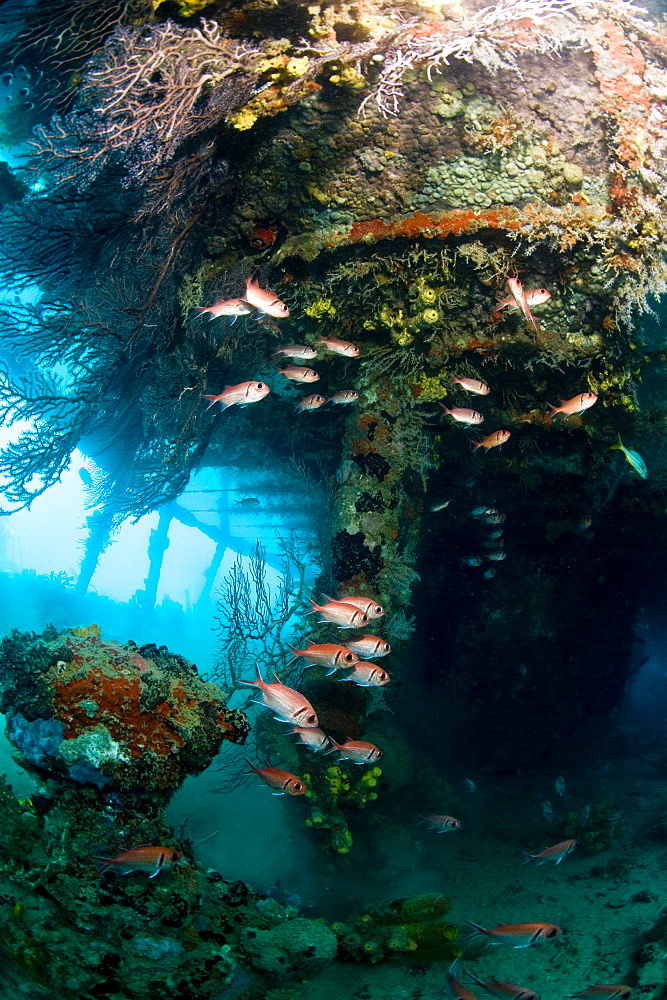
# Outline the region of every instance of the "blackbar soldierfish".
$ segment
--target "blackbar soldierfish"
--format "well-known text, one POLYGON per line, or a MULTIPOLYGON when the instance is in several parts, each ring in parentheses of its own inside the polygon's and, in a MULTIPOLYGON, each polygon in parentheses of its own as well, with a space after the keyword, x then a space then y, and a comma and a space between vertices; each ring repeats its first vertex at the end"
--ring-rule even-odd
MULTIPOLYGON (((551 293, 547 290, 543 288, 536 289, 524 290, 524 295, 527 305, 532 308, 551 300, 551 293)), ((519 304, 514 297, 499 301, 496 305, 495 313, 507 308, 510 312, 521 308, 519 304)))
POLYGON ((209 314, 209 322, 221 316, 233 316, 232 324, 239 315, 246 315, 253 312, 252 306, 244 300, 239 298, 235 298, 226 300, 221 299, 210 306, 204 307, 196 306, 195 309, 200 315, 209 314))
POLYGON ((507 283, 510 289, 511 294, 527 320, 531 323, 537 333, 539 333, 539 328, 536 319, 532 314, 522 284, 518 278, 508 278, 507 283))
POLYGON ((561 405, 556 407, 549 403, 550 412, 547 419, 553 418, 556 414, 562 413, 566 416, 578 414, 593 406, 597 402, 598 398, 596 394, 588 392, 579 394, 567 401, 561 400, 561 405))
POLYGON ((469 920, 465 921, 476 931, 469 939, 482 935, 487 936, 494 945, 506 944, 516 949, 520 949, 551 940, 562 934, 561 928, 554 924, 541 922, 510 924, 499 924, 490 929, 485 929, 480 925, 469 920))
POLYGON ((443 411, 443 415, 450 415, 456 421, 464 424, 468 426, 479 424, 485 419, 482 414, 472 409, 455 407, 450 409, 439 403, 443 411))
POLYGON ((359 394, 355 390, 349 389, 341 390, 335 392, 330 396, 330 400, 334 405, 339 404, 350 404, 359 400, 359 394))
POLYGON ((445 833, 454 831, 460 829, 462 823, 457 819, 448 815, 432 815, 423 817, 423 821, 427 823, 430 829, 434 829, 441 833, 445 833))
POLYGON ((295 775, 285 770, 273 767, 267 764, 264 768, 257 768, 250 761, 246 761, 251 768, 253 772, 257 774, 266 785, 277 790, 272 794, 279 795, 287 794, 295 796, 301 795, 306 792, 306 785, 295 775))
POLYGON ((204 398, 210 401, 207 410, 211 408, 216 402, 220 403, 222 410, 234 405, 244 406, 259 401, 270 393, 270 388, 266 383, 255 381, 248 381, 231 386, 227 385, 219 395, 205 395, 204 398))
POLYGON ((310 703, 302 694, 284 685, 277 680, 269 683, 263 680, 258 666, 256 664, 256 681, 240 681, 240 683, 256 687, 261 691, 262 701, 256 703, 268 708, 277 713, 277 721, 282 721, 304 728, 316 728, 318 724, 317 714, 310 703))
POLYGON ((376 619, 384 616, 384 608, 374 599, 369 597, 348 595, 347 594, 339 597, 339 601, 354 605, 367 614, 369 619, 376 619))
POLYGON ((323 346, 325 349, 342 356, 351 357, 358 357, 360 353, 359 348, 352 343, 337 339, 326 339, 322 338, 315 343, 323 346))
POLYGON ((490 391, 489 386, 479 380, 471 378, 465 377, 460 378, 452 377, 452 382, 458 384, 467 391, 474 394, 484 395, 488 395, 490 391))
POLYGON ((362 687, 376 687, 383 686, 391 681, 390 675, 382 668, 369 662, 359 662, 343 677, 339 678, 340 681, 350 682, 362 687))
POLYGON ((507 982, 494 980, 483 981, 473 973, 469 971, 468 974, 476 984, 480 986, 489 994, 502 1000, 509 998, 512 1000, 541 1000, 540 994, 530 988, 507 982))
POLYGON ((288 366, 283 369, 277 369, 278 374, 284 375, 287 379, 303 383, 311 383, 319 380, 320 376, 312 369, 306 367, 288 366))
POLYGON ((262 288, 250 278, 246 282, 246 292, 244 299, 253 306, 259 312, 264 313, 276 318, 285 318, 289 316, 290 312, 288 306, 278 298, 274 292, 262 288))
POLYGON ((98 857, 94 860, 106 862, 100 874, 113 869, 124 875, 136 871, 152 872, 148 878, 154 878, 161 870, 171 868, 178 864, 181 859, 181 854, 170 847, 156 846, 144 846, 127 850, 112 858, 98 857))
POLYGON ((279 348, 273 352, 273 355, 283 354, 286 356, 303 360, 312 360, 318 355, 314 348, 306 345, 289 345, 283 348, 279 348))
POLYGON ((444 993, 447 1000, 477 1000, 476 994, 458 979, 460 963, 460 958, 456 958, 446 974, 444 993))
POLYGON ((295 408, 300 412, 318 409, 327 402, 327 397, 319 394, 313 394, 301 398, 301 400, 297 403, 295 408))
POLYGON ((311 608, 311 613, 319 612, 323 617, 320 623, 327 621, 341 628, 358 628, 368 623, 368 615, 358 607, 353 604, 327 599, 327 605, 319 605, 308 598, 311 608))
POLYGON ((334 644, 317 644, 310 642, 306 650, 300 650, 287 643, 288 647, 294 654, 290 661, 297 657, 301 656, 311 664, 323 666, 333 669, 352 666, 358 662, 358 655, 349 648, 334 644))
POLYGON ((488 435, 480 441, 471 441, 472 447, 474 452, 477 448, 483 448, 487 451, 492 448, 501 446, 508 441, 512 433, 507 430, 499 430, 488 435))
POLYGON ((577 839, 568 839, 543 850, 537 854, 531 854, 524 852, 525 857, 524 864, 534 860, 539 865, 549 862, 555 862, 556 865, 560 864, 562 860, 574 851, 578 845, 577 839))
POLYGON ((388 655, 391 651, 391 646, 387 641, 373 635, 364 635, 356 639, 348 642, 348 648, 364 659, 368 659, 376 656, 381 657, 388 655))
POLYGON ((371 743, 363 741, 355 741, 349 740, 344 744, 338 744, 335 740, 331 739, 333 746, 333 750, 339 751, 341 760, 349 760, 354 763, 360 765, 376 762, 382 756, 382 752, 378 747, 371 743))
POLYGON ((624 984, 602 984, 600 985, 589 985, 586 989, 574 994, 568 995, 568 1000, 572 998, 581 998, 581 1000, 628 1000, 632 993, 632 989, 624 984))

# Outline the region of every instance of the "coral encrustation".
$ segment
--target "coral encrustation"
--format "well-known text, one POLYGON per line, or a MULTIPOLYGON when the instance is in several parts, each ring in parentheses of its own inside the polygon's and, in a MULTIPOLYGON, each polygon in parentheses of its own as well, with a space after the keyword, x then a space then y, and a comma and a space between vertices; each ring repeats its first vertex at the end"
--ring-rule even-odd
POLYGON ((0 644, 0 711, 7 713, 7 734, 20 752, 25 765, 82 783, 148 791, 177 788, 188 774, 196 774, 208 767, 225 739, 242 744, 249 729, 244 713, 227 710, 224 692, 215 684, 201 680, 194 665, 164 648, 103 640, 96 626, 58 633, 49 627, 42 636, 14 631, 0 644))

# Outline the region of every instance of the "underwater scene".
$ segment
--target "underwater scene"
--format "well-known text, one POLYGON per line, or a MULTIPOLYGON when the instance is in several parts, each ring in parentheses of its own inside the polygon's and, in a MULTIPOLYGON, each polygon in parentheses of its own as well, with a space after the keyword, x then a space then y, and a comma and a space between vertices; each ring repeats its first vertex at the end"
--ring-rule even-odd
POLYGON ((0 1000, 615 1000, 667 998, 667 4, 618 0, 4 0, 0 15, 0 1000))

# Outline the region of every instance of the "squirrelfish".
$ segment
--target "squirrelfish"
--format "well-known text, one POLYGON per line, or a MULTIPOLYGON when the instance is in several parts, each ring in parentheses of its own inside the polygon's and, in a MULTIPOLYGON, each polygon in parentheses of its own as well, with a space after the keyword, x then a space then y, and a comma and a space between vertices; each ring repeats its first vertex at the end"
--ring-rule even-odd
POLYGON ((447 1000, 477 1000, 475 993, 461 982, 458 978, 460 962, 460 958, 456 958, 450 968, 446 975, 444 992, 447 1000))
POLYGON ((446 408, 443 403, 439 403, 445 415, 450 415, 456 421, 464 424, 468 426, 479 424, 485 419, 482 414, 472 409, 464 408, 446 408))
POLYGON ((161 870, 173 868, 181 859, 182 855, 171 847, 155 846, 143 846, 122 852, 114 858, 99 857, 95 859, 106 863, 100 874, 113 869, 124 875, 134 871, 140 871, 151 872, 148 878, 154 878, 161 870))
POLYGON ((358 686, 365 687, 376 687, 383 686, 391 681, 390 675, 382 668, 370 662, 359 662, 344 676, 339 678, 340 681, 352 682, 358 686))
POLYGON ((301 399, 296 405, 296 409, 300 411, 308 411, 318 409, 327 402, 327 397, 319 394, 313 394, 301 398, 301 399))
POLYGON ((616 449, 621 451, 630 465, 642 479, 648 478, 648 471, 644 461, 640 455, 634 450, 626 448, 622 443, 620 433, 618 436, 618 442, 610 447, 610 450, 616 449))
POLYGON ((211 408, 216 402, 220 403, 222 410, 234 405, 244 406, 259 401, 270 393, 270 388, 266 383, 255 381, 248 381, 231 386, 227 385, 219 395, 205 395, 204 398, 210 400, 207 410, 211 408))
POLYGON ((479 380, 465 377, 460 378, 452 377, 452 382, 458 384, 468 392, 481 395, 488 395, 490 391, 489 386, 479 380))
POLYGON ((233 316, 232 324, 239 315, 246 315, 253 312, 252 306, 244 300, 239 298, 227 299, 220 299, 212 305, 207 307, 196 306, 195 309, 200 315, 209 314, 209 322, 212 320, 221 316, 233 316))
POLYGON ((350 648, 334 644, 317 644, 310 642, 306 650, 300 650, 287 643, 288 647, 294 654, 291 659, 301 656, 310 663, 334 669, 352 666, 358 662, 357 653, 350 648))
POLYGON ((547 419, 552 419, 557 413, 562 413, 566 416, 578 414, 593 406, 598 401, 598 396, 594 393, 587 392, 579 394, 567 401, 561 400, 561 405, 556 407, 549 403, 550 413, 547 419))
POLYGON ((506 558, 506 553, 502 550, 494 550, 496 551, 489 552, 486 557, 488 561, 504 561, 506 558))
POLYGON ((524 852, 525 857, 524 864, 534 860, 538 866, 548 862, 553 862, 557 865, 566 857, 574 851, 578 845, 577 839, 568 839, 543 850, 537 854, 531 854, 524 852))
POLYGON ((363 741, 355 741, 349 740, 344 744, 338 744, 335 740, 331 739, 333 746, 333 750, 339 751, 341 760, 345 759, 359 765, 373 763, 380 759, 382 752, 378 747, 371 743, 363 741))
POLYGON ((517 305, 521 310, 525 317, 532 325, 538 333, 539 329, 536 319, 531 313, 529 304, 527 300, 526 293, 523 288, 522 284, 518 278, 508 278, 507 283, 511 293, 517 305))
POLYGON ((441 833, 445 833, 454 831, 461 828, 461 821, 449 815, 432 815, 421 818, 429 825, 429 829, 434 829, 441 833))
POLYGON ((246 282, 246 291, 244 299, 258 310, 259 312, 267 314, 276 318, 285 318, 289 316, 290 312, 288 306, 278 298, 274 292, 263 289, 249 277, 246 282))
POLYGON ((315 343, 322 345, 325 349, 342 356, 353 357, 358 357, 360 353, 359 348, 352 343, 337 339, 326 339, 322 338, 315 343))
POLYGON ((499 430, 486 436, 480 441, 471 441, 473 452, 478 448, 483 448, 488 451, 489 449, 500 446, 507 442, 512 433, 507 430, 499 430))
POLYGON ((269 683, 263 680, 258 666, 256 664, 256 681, 240 681, 240 683, 256 687, 261 691, 262 701, 257 703, 276 712, 277 721, 287 722, 302 728, 316 728, 318 724, 317 714, 310 703, 302 694, 284 685, 277 680, 269 683))
POLYGON ((358 607, 350 603, 327 599, 327 604, 319 605, 308 598, 311 608, 311 613, 318 611, 323 617, 320 623, 328 621, 340 628, 358 628, 368 623, 368 615, 358 607))
MULTIPOLYGON (((551 293, 547 290, 543 288, 536 289, 524 290, 524 295, 527 305, 532 308, 539 305, 543 304, 551 299, 551 293)), ((521 308, 516 299, 513 297, 499 301, 496 305, 495 311, 498 312, 506 308, 511 311, 521 308)))
POLYGON ((320 751, 329 746, 329 738, 320 728, 302 728, 295 726, 291 728, 290 732, 298 736, 301 744, 306 746, 315 751, 320 751))
POLYGON ((631 995, 633 989, 623 984, 604 984, 602 985, 589 985, 586 989, 574 994, 570 994, 567 998, 582 998, 582 1000, 614 1000, 627 1000, 631 995))
POLYGON ((515 984, 496 980, 484 981, 479 978, 472 972, 467 972, 475 983, 480 986, 489 994, 502 1000, 509 998, 513 1000, 540 1000, 540 994, 529 988, 515 984))
POLYGON ((494 945, 506 944, 518 949, 526 948, 539 943, 543 943, 562 934, 562 929, 556 925, 542 922, 511 924, 499 924, 489 930, 471 921, 466 921, 475 931, 471 938, 482 935, 486 935, 494 945))
POLYGON ((284 375, 287 379, 303 383, 311 383, 319 380, 320 376, 312 369, 306 367, 288 366, 283 369, 277 369, 278 374, 284 375))
POLYGON ((317 353, 314 348, 306 345, 289 345, 273 351, 273 355, 283 354, 288 357, 296 358, 302 360, 311 360, 317 356, 317 353))
POLYGON ((391 652, 391 647, 389 643, 381 638, 373 635, 364 635, 347 643, 348 648, 364 659, 368 659, 374 657, 383 657, 387 655, 391 652))
POLYGON ((370 620, 382 617, 385 613, 383 607, 373 599, 368 597, 347 595, 342 595, 339 600, 355 606, 365 612, 370 620))
POLYGON ((305 784, 295 775, 285 770, 273 767, 267 764, 264 768, 257 768, 250 761, 246 761, 251 768, 253 772, 257 774, 265 784, 272 788, 277 790, 273 794, 278 795, 287 794, 295 796, 304 794, 306 790, 305 784))
POLYGON ((349 389, 345 390, 340 390, 333 393, 330 397, 330 401, 334 404, 350 404, 359 400, 359 394, 354 390, 349 389))

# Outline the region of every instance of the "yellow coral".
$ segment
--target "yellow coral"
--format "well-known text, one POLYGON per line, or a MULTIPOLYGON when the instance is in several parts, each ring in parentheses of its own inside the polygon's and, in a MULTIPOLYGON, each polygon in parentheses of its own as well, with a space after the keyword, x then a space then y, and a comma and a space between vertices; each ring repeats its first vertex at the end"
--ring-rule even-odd
POLYGON ((247 106, 234 115, 230 116, 228 120, 232 127, 240 131, 248 130, 252 128, 260 116, 259 111, 255 111, 247 106))
POLYGON ((88 638, 90 637, 98 639, 100 638, 101 631, 99 626, 95 624, 84 627, 75 627, 71 629, 73 635, 83 638, 88 638))
POLYGON ((443 385, 440 376, 429 376, 423 371, 414 385, 420 390, 417 395, 420 402, 429 402, 444 398, 448 393, 448 387, 443 385))
MULTIPOLYGON (((210 0, 176 0, 178 10, 180 15, 186 18, 194 15, 210 5, 210 0)), ((152 0, 153 11, 156 11, 167 0, 152 0)))
POLYGON ((305 314, 313 318, 321 318, 326 315, 335 315, 337 310, 330 298, 319 298, 304 308, 305 314))

